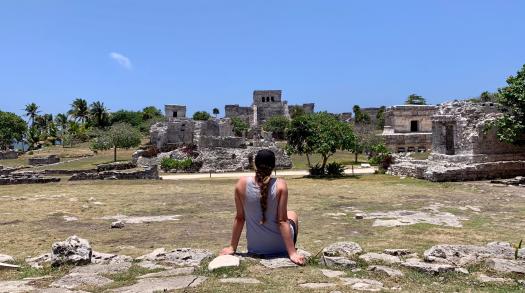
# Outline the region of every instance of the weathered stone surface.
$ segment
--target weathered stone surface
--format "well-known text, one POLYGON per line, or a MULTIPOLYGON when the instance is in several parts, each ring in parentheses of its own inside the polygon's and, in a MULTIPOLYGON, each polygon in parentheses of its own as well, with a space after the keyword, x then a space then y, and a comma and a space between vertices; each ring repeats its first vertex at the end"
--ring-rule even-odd
POLYGON ((358 257, 368 263, 375 262, 380 262, 390 264, 401 263, 401 261, 399 257, 381 253, 368 253, 361 255, 358 257))
POLYGON ((53 266, 59 266, 63 264, 67 264, 80 265, 87 264, 91 263, 92 251, 91 247, 88 241, 79 237, 75 235, 75 236, 68 237, 65 241, 57 242, 52 245, 51 262, 53 266))
POLYGON ((20 266, 7 263, 0 262, 0 269, 15 269, 20 268, 20 266))
POLYGON ((346 274, 344 271, 340 271, 324 269, 321 269, 322 274, 327 277, 332 278, 338 277, 342 276, 346 274))
POLYGON ((261 284, 262 282, 254 278, 223 278, 218 280, 222 283, 247 284, 261 284))
POLYGON ((69 180, 71 181, 86 180, 127 180, 150 179, 155 180, 160 178, 158 172, 158 168, 155 164, 154 166, 144 167, 140 167, 132 169, 126 170, 114 170, 99 172, 80 172, 72 175, 69 180))
POLYGON ((170 267, 163 265, 158 264, 155 262, 144 260, 146 261, 141 261, 136 264, 139 266, 150 270, 159 269, 169 269, 170 267))
POLYGON ((346 285, 350 285, 352 289, 362 291, 381 291, 383 288, 383 283, 382 283, 378 281, 369 279, 351 278, 341 278, 341 281, 343 281, 345 286, 346 285))
POLYGON ((209 258, 213 255, 210 251, 201 249, 183 248, 176 249, 168 252, 163 248, 159 248, 150 253, 145 255, 138 258, 138 260, 161 261, 179 266, 198 266, 205 259, 209 258))
POLYGON ((78 221, 78 218, 74 216, 69 216, 65 215, 64 217, 63 215, 63 219, 67 222, 69 222, 78 221))
POLYGON ((34 157, 28 158, 28 164, 31 165, 43 165, 54 164, 60 162, 60 158, 56 155, 47 155, 49 156, 39 157, 34 157))
POLYGON ((389 276, 390 277, 403 277, 404 275, 404 273, 399 270, 384 266, 376 265, 368 267, 368 270, 371 271, 383 273, 389 276))
POLYGON ((96 274, 87 274, 75 273, 71 273, 67 275, 56 281, 51 284, 52 287, 59 287, 69 289, 75 289, 79 287, 86 286, 100 287, 105 286, 113 282, 113 280, 107 278, 96 274))
POLYGON ((487 260, 486 259, 486 263, 489 268, 498 272, 509 273, 514 273, 525 274, 525 260, 516 260, 506 259, 492 258, 487 260))
POLYGON ((155 261, 164 259, 166 253, 166 249, 164 248, 157 248, 151 252, 142 256, 138 257, 137 260, 155 261))
POLYGON ((483 283, 509 283, 513 282, 513 280, 509 278, 493 277, 488 276, 484 274, 480 273, 477 277, 477 280, 483 283))
POLYGON ((418 270, 422 272, 434 274, 437 274, 445 272, 452 271, 455 269, 455 266, 447 264, 438 263, 434 263, 424 262, 419 259, 409 259, 404 262, 400 265, 410 268, 418 270))
POLYGON ((189 275, 193 273, 195 269, 194 267, 182 267, 180 268, 170 269, 163 271, 155 273, 151 273, 138 277, 139 279, 150 278, 163 278, 176 276, 185 275, 189 275))
POLYGON ((338 257, 322 256, 321 261, 325 266, 330 267, 354 268, 358 267, 357 266, 357 263, 345 257, 338 257))
POLYGON ((93 251, 92 254, 91 262, 95 264, 119 263, 122 262, 132 262, 133 258, 129 256, 105 253, 93 251))
MULTIPOLYGON (((288 257, 279 257, 275 258, 261 259, 260 264, 268 268, 274 269, 279 268, 293 267, 297 267, 299 265, 297 265, 291 261, 288 257)), ((299 249, 297 251, 298 254, 303 255, 307 260, 311 255, 309 252, 299 249)))
POLYGON ((453 227, 462 227, 462 225, 459 218, 453 214, 448 212, 431 211, 429 212, 420 211, 398 210, 399 211, 377 212, 369 213, 365 215, 365 219, 376 219, 373 224, 374 227, 381 226, 386 227, 390 227, 410 225, 421 223, 453 227))
POLYGON ((51 255, 50 253, 46 253, 35 257, 31 257, 26 259, 26 263, 30 265, 31 267, 36 268, 42 268, 42 266, 46 263, 51 262, 51 255))
POLYGON ((46 288, 42 289, 38 289, 34 292, 37 293, 90 293, 86 291, 74 290, 74 291, 64 288, 46 288))
POLYGON ((33 286, 29 285, 30 281, 0 281, 0 293, 22 293, 29 292, 36 289, 33 286))
POLYGON ((507 179, 492 180, 491 183, 501 184, 510 185, 514 185, 521 186, 525 185, 525 176, 516 176, 518 177, 507 179))
POLYGON ((44 183, 59 182, 61 179, 58 177, 46 177, 39 174, 33 173, 15 173, 11 172, 10 174, 6 175, 0 175, 0 185, 23 184, 31 184, 44 183))
POLYGON ((161 292, 185 288, 190 287, 196 287, 202 283, 207 279, 204 277, 195 276, 189 275, 191 276, 180 276, 168 278, 151 278, 141 279, 135 284, 130 286, 114 289, 110 292, 127 293, 146 293, 161 292))
POLYGON ((225 267, 238 267, 240 264, 240 260, 238 257, 231 255, 221 255, 212 260, 208 265, 208 269, 209 271, 213 271, 213 270, 225 267))
POLYGON ((304 283, 298 285, 303 288, 313 289, 330 288, 334 287, 337 285, 334 283, 304 283))
POLYGON ((107 216, 100 218, 106 220, 111 219, 115 220, 120 221, 126 224, 139 224, 155 222, 173 221, 177 221, 181 220, 178 218, 182 215, 172 215, 150 216, 130 216, 119 214, 117 215, 111 216, 107 216))
POLYGON ((465 274, 469 274, 469 271, 467 269, 463 268, 455 268, 455 270, 454 271, 458 273, 465 274))
POLYGON ((115 229, 119 229, 124 228, 125 225, 123 221, 122 220, 118 220, 116 221, 111 223, 111 228, 115 229))
POLYGON ((6 263, 13 262, 15 261, 13 257, 8 255, 2 254, 0 254, 0 262, 6 263))
MULTIPOLYGON (((424 259, 428 261, 445 263, 459 266, 463 266, 477 263, 488 258, 498 258, 513 259, 515 251, 509 243, 505 242, 492 242, 485 246, 465 245, 451 245, 443 244, 434 246, 424 252, 424 259)), ((519 252, 519 257, 522 258, 525 256, 525 249, 521 249, 519 252)))
POLYGON ((137 167, 135 163, 131 162, 112 162, 114 163, 101 164, 97 165, 97 172, 100 172, 112 170, 121 170, 132 169, 137 167))
POLYGON ((323 255, 328 256, 338 256, 351 257, 362 252, 362 249, 359 244, 352 242, 338 242, 330 245, 326 247, 322 250, 323 255))
POLYGON ((391 255, 398 256, 403 256, 408 255, 412 253, 410 250, 406 249, 386 249, 385 248, 384 253, 391 255))
POLYGON ((86 274, 112 274, 124 272, 128 270, 131 266, 131 262, 115 262, 111 263, 104 264, 102 263, 76 267, 71 270, 71 273, 86 274))

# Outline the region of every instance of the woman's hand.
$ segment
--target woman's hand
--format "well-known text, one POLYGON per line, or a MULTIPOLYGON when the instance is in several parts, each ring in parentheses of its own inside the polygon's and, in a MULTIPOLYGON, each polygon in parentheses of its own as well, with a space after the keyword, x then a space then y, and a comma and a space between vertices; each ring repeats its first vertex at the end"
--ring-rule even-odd
POLYGON ((232 246, 231 246, 224 248, 220 253, 220 255, 231 255, 235 254, 235 251, 232 246))
POLYGON ((304 256, 297 253, 294 253, 289 256, 289 257, 292 262, 298 265, 304 265, 305 261, 305 257, 304 256))

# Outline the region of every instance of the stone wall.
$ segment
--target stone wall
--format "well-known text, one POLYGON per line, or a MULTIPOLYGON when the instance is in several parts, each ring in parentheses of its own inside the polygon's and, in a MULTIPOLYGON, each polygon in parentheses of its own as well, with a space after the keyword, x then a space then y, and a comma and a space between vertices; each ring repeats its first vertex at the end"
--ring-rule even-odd
POLYGON ((242 120, 249 125, 251 125, 253 120, 253 108, 251 107, 242 107, 237 104, 233 105, 226 105, 225 108, 225 117, 227 118, 231 118, 236 117, 242 120))
POLYGON ((28 164, 31 165, 43 165, 54 164, 60 162, 60 158, 56 155, 48 155, 50 156, 40 157, 33 157, 28 159, 28 164))
POLYGON ((123 170, 136 168, 136 164, 132 162, 112 162, 114 163, 102 164, 97 165, 97 167, 96 171, 99 172, 107 171, 112 170, 123 170))
POLYGON ((59 182, 61 178, 53 177, 46 177, 36 174, 11 174, 9 175, 0 175, 0 185, 23 184, 33 184, 42 183, 59 182))
POLYGON ((424 152, 431 149, 432 143, 432 133, 394 133, 392 134, 383 134, 382 136, 384 139, 385 145, 389 148, 391 152, 424 152))
POLYGON ((297 108, 301 109, 303 112, 307 114, 314 113, 315 104, 313 103, 304 103, 306 104, 298 105, 288 105, 288 111, 290 114, 293 113, 294 109, 297 108))
POLYGON ((245 139, 241 137, 235 137, 231 136, 227 137, 213 136, 201 136, 199 141, 198 144, 199 148, 221 147, 228 148, 240 148, 244 146, 245 146, 245 139))
POLYGON ((183 118, 186 118, 186 106, 184 105, 165 105, 165 115, 168 120, 183 118))
POLYGON ((377 115, 381 108, 377 107, 370 107, 366 108, 361 108, 361 112, 368 115, 370 118, 370 123, 374 125, 378 124, 377 123, 377 115))
POLYGON ((114 170, 99 172, 82 172, 75 174, 69 179, 70 181, 87 180, 129 180, 152 179, 160 179, 157 166, 150 166, 152 167, 130 169, 128 170, 114 170))
POLYGON ((11 159, 17 159, 18 157, 18 152, 14 150, 2 150, 4 151, 0 151, 0 160, 11 159))

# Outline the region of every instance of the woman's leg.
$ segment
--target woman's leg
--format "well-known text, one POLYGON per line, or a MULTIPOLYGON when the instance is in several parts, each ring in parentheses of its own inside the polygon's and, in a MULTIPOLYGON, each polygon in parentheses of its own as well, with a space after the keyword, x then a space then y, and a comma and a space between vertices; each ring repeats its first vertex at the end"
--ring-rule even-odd
POLYGON ((291 222, 293 222, 293 224, 291 223, 290 224, 293 229, 294 233, 293 237, 294 243, 295 244, 297 240, 299 230, 298 225, 298 216, 296 212, 292 211, 288 211, 287 213, 288 221, 291 222))

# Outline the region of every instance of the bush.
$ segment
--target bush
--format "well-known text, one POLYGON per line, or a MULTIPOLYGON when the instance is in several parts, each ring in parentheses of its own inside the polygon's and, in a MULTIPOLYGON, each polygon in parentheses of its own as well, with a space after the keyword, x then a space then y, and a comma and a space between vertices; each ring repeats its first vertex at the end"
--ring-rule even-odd
POLYGON ((248 131, 249 127, 249 125, 244 121, 238 117, 232 117, 231 120, 233 126, 233 130, 236 136, 242 136, 243 132, 244 132, 248 131))
POLYGON ((309 172, 310 176, 324 176, 325 174, 325 170, 321 165, 317 163, 317 164, 309 168, 309 172))
POLYGON ((263 128, 266 131, 272 132, 272 136, 276 139, 278 139, 282 140, 286 138, 285 136, 286 130, 290 125, 290 119, 284 116, 273 116, 264 123, 263 128))
POLYGON ((205 121, 210 119, 211 117, 211 116, 208 112, 204 111, 198 111, 193 114, 193 118, 194 120, 198 120, 205 121))
POLYGON ((378 165, 380 173, 384 173, 393 162, 393 158, 390 152, 386 146, 381 143, 376 145, 372 146, 371 151, 369 162, 369 163, 374 165, 378 165))
POLYGON ((336 162, 331 162, 326 165, 326 174, 330 176, 342 176, 344 175, 345 167, 342 163, 336 162))
POLYGON ((193 162, 191 158, 189 158, 182 160, 176 160, 169 157, 164 157, 161 161, 161 169, 165 171, 173 170, 184 171, 189 170, 192 166, 193 162))

